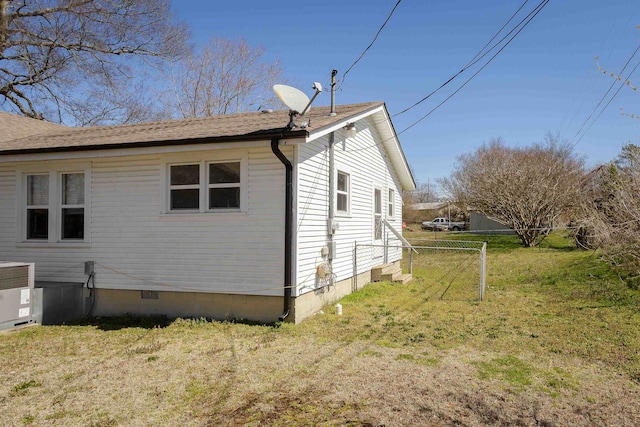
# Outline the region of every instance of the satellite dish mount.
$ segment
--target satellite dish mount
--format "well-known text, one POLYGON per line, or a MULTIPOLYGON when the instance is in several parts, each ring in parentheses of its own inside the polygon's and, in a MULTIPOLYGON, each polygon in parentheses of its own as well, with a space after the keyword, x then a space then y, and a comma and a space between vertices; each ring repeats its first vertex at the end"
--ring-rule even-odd
POLYGON ((310 100, 304 92, 303 92, 296 88, 287 85, 277 84, 273 86, 273 90, 278 97, 289 109, 289 122, 286 127, 287 131, 299 127, 295 124, 294 119, 297 116, 303 116, 309 109, 312 103, 315 99, 322 91, 322 85, 315 81, 312 88, 316 91, 310 100))

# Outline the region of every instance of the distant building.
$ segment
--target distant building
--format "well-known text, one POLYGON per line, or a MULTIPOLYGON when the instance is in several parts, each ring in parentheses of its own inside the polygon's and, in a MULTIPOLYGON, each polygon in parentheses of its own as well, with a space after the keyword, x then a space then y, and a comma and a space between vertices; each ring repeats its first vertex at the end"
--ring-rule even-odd
POLYGON ((507 234, 512 235, 516 233, 513 230, 507 226, 478 212, 470 211, 469 231, 473 233, 486 234, 507 234))

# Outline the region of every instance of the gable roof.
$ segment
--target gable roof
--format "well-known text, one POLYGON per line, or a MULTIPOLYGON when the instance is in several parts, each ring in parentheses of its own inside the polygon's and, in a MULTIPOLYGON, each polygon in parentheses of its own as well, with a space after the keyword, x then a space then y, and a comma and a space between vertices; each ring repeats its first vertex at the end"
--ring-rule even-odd
POLYGON ((49 132, 62 131, 68 128, 64 126, 40 120, 34 119, 0 111, 0 135, 0 145, 9 141, 25 137, 49 132))
MULTIPOLYGON (((28 118, 12 115, 13 121, 0 122, 0 128, 7 126, 10 130, 26 121, 39 125, 37 131, 31 134, 18 133, 16 138, 0 141, 0 155, 33 152, 71 151, 146 146, 188 144, 205 142, 263 140, 282 135, 289 120, 287 109, 270 112, 254 112, 198 118, 193 118, 111 126, 81 127, 76 128, 52 124, 28 118), (43 125, 51 125, 47 129, 43 125)), ((304 116, 296 119, 296 123, 309 122, 309 127, 303 129, 298 128, 286 132, 287 138, 306 138, 313 132, 332 124, 382 105, 379 101, 341 106, 338 115, 329 117, 329 107, 320 107, 314 108, 304 116)))
POLYGON ((416 186, 383 102, 370 102, 337 106, 336 116, 330 116, 330 107, 315 107, 302 117, 295 118, 298 125, 306 122, 308 127, 285 130, 289 120, 289 110, 281 110, 265 112, 254 112, 198 118, 160 121, 125 125, 74 128, 0 112, 0 157, 17 154, 63 152, 197 144, 224 143, 239 141, 260 141, 276 138, 308 142, 357 120, 372 115, 380 116, 381 120, 374 120, 383 140, 382 143, 390 154, 391 161, 397 170, 403 187, 409 189, 416 186))

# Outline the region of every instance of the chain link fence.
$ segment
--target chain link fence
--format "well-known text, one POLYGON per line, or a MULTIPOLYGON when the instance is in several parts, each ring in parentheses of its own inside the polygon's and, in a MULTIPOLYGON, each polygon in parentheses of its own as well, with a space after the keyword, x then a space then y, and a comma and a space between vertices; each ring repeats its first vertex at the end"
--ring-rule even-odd
POLYGON ((449 300, 483 300, 486 286, 486 243, 474 241, 440 240, 412 240, 410 247, 402 244, 399 240, 383 245, 355 244, 354 257, 354 273, 361 273, 366 270, 399 258, 398 254, 402 252, 402 272, 413 274, 413 279, 433 288, 433 297, 449 300))

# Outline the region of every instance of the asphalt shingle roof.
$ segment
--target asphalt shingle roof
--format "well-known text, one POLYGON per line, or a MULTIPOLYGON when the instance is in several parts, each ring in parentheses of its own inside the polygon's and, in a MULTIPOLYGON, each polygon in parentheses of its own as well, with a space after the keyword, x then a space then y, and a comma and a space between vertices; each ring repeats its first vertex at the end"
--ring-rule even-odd
POLYGON ((9 141, 20 138, 51 132, 62 131, 69 128, 62 125, 55 124, 41 120, 33 119, 4 112, 0 112, 0 146, 9 141))
MULTIPOLYGON (((172 145, 196 143, 267 139, 281 134, 289 121, 287 109, 270 112, 255 112, 187 119, 162 121, 127 125, 75 128, 45 122, 0 112, 0 155, 33 152, 62 151, 71 151, 112 148, 123 148, 139 146, 172 145)), ((285 135, 292 137, 306 137, 317 131, 381 106, 383 102, 372 102, 357 104, 336 106, 337 116, 329 116, 330 107, 313 107, 305 116, 296 118, 295 122, 299 125, 305 122, 309 124, 307 128, 296 128, 285 135)))

